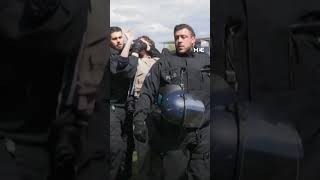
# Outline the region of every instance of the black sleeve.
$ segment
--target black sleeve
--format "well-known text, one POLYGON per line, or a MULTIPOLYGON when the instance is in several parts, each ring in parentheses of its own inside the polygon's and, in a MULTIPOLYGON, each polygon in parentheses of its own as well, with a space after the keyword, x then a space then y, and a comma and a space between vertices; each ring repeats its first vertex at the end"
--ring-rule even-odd
MULTIPOLYGON (((77 1, 76 4, 59 0, 25 0, 21 1, 1 1, 0 4, 1 10, 0 17, 1 21, 0 26, 0 41, 7 46, 11 46, 11 48, 16 48, 20 51, 23 49, 28 49, 28 52, 37 51, 34 56, 41 54, 42 55, 47 55, 54 56, 58 54, 67 55, 74 52, 79 45, 82 35, 86 31, 87 17, 89 6, 87 1, 77 1)), ((60 60, 63 58, 56 58, 56 60, 60 60)))
POLYGON ((52 158, 53 165, 52 170, 55 178, 59 179, 63 173, 68 178, 73 175, 71 170, 74 166, 76 153, 76 147, 79 142, 79 133, 78 129, 76 125, 77 119, 77 115, 73 101, 73 93, 71 89, 74 84, 73 80, 74 74, 74 70, 76 67, 75 61, 66 61, 64 73, 63 86, 60 92, 59 104, 57 108, 57 112, 56 117, 53 121, 50 131, 50 146, 52 146, 51 151, 53 157, 52 158))
POLYGON ((125 78, 133 78, 135 75, 138 63, 138 58, 134 56, 129 56, 128 58, 122 57, 119 55, 112 55, 110 58, 110 70, 111 74, 121 76, 125 78))
POLYGON ((156 57, 160 58, 161 57, 161 53, 153 46, 153 48, 152 46, 149 52, 151 55, 151 57, 156 57))
POLYGON ((144 81, 140 96, 137 102, 133 121, 136 122, 140 121, 140 122, 144 121, 147 117, 151 110, 151 106, 154 102, 155 101, 155 97, 157 96, 160 85, 161 75, 162 70, 164 67, 164 65, 160 59, 159 61, 154 64, 147 75, 144 81))

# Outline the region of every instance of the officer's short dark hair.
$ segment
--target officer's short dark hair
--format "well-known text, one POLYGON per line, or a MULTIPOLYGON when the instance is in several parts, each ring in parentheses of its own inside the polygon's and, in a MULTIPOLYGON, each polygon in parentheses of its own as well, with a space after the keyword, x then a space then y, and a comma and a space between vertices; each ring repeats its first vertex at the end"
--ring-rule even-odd
POLYGON ((175 26, 174 29, 174 34, 178 31, 185 28, 186 29, 187 29, 191 32, 192 36, 193 36, 195 37, 195 33, 193 29, 190 25, 186 24, 179 24, 175 26))
POLYGON ((140 39, 138 40, 142 39, 146 40, 150 45, 151 46, 155 46, 155 45, 154 41, 149 37, 144 35, 139 37, 136 39, 140 39))
POLYGON ((116 26, 112 26, 111 28, 110 26, 110 35, 115 32, 120 32, 123 30, 121 28, 116 26))

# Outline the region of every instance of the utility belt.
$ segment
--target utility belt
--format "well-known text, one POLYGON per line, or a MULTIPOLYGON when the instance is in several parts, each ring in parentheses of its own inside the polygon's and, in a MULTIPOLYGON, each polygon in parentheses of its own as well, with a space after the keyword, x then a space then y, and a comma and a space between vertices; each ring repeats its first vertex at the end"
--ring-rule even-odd
POLYGON ((205 152, 207 153, 198 153, 200 154, 196 153, 191 153, 190 155, 190 159, 195 160, 196 159, 200 159, 205 160, 210 158, 210 152, 205 152))
MULTIPOLYGON (((190 160, 197 160, 201 159, 202 160, 206 160, 210 158, 210 152, 205 152, 207 153, 191 153, 190 156, 190 160)), ((161 159, 165 159, 163 158, 165 157, 167 153, 165 152, 158 152, 158 156, 159 155, 161 159)))
POLYGON ((10 137, 6 135, 1 134, 0 137, 0 143, 1 147, 3 145, 8 153, 9 153, 13 156, 15 156, 17 147, 20 146, 24 146, 37 148, 41 148, 46 149, 48 148, 48 144, 46 143, 30 142, 32 141, 27 142, 19 139, 15 139, 10 137))
POLYGON ((111 102, 110 106, 111 110, 115 111, 115 110, 119 108, 124 109, 126 109, 126 105, 122 104, 112 104, 111 102))

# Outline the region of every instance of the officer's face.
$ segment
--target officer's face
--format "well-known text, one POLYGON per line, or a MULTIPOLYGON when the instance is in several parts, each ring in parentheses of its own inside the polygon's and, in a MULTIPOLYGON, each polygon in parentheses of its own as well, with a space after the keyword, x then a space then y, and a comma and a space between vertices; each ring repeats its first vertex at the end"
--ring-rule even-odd
POLYGON ((193 47, 195 42, 195 38, 192 34, 188 29, 184 28, 184 29, 179 30, 175 32, 175 46, 178 53, 183 54, 189 52, 192 47, 193 47))
POLYGON ((121 31, 117 31, 119 32, 115 32, 111 33, 111 45, 110 43, 111 47, 112 47, 119 50, 123 50, 122 49, 124 45, 124 41, 123 36, 121 31))

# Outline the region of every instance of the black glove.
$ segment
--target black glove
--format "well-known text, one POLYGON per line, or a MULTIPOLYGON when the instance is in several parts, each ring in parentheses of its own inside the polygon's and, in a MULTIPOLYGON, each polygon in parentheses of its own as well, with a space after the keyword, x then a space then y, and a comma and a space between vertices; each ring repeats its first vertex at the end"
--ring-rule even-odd
POLYGON ((149 52, 151 56, 152 57, 156 57, 160 58, 161 54, 155 47, 156 46, 150 46, 150 48, 149 52))
POLYGON ((147 49, 147 45, 143 42, 140 40, 134 40, 132 45, 131 50, 132 52, 139 53, 141 51, 145 49, 147 49))
POLYGON ((76 155, 80 138, 80 135, 78 129, 74 123, 77 119, 75 114, 71 111, 67 111, 58 116, 54 122, 51 134, 53 150, 53 179, 59 179, 63 180, 66 179, 70 179, 70 180, 74 179, 75 173, 74 169, 75 167, 75 163, 76 155))
POLYGON ((133 114, 135 110, 135 108, 136 98, 133 96, 128 96, 127 101, 127 110, 128 114, 133 114))
POLYGON ((144 121, 142 122, 134 122, 134 128, 133 133, 136 139, 141 142, 145 143, 147 138, 146 135, 147 137, 147 128, 144 121))

